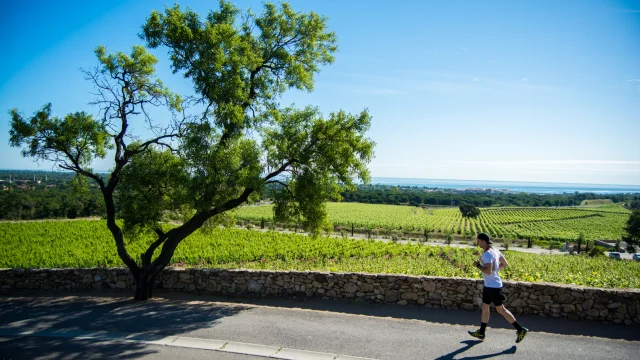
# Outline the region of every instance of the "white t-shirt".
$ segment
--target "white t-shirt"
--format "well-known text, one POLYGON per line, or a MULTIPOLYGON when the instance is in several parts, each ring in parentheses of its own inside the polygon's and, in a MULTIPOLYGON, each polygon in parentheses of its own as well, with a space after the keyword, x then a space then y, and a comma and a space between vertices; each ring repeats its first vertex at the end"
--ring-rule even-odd
POLYGON ((502 288, 503 284, 498 274, 498 270, 500 261, 500 257, 503 257, 499 250, 493 248, 489 248, 483 253, 481 257, 481 261, 483 266, 488 263, 493 263, 493 269, 490 275, 488 275, 483 272, 484 280, 484 286, 492 288, 502 288))

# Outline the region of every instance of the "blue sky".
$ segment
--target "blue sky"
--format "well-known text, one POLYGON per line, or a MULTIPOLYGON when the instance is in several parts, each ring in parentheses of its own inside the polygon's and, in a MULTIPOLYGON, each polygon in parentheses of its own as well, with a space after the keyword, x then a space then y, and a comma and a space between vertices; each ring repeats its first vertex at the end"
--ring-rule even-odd
MULTIPOLYGON (((640 184, 640 1, 374 1, 303 0, 290 2, 296 11, 313 11, 328 16, 330 28, 337 33, 339 48, 335 63, 321 70, 313 93, 288 92, 281 104, 316 105, 326 114, 340 109, 356 113, 367 107, 374 118, 369 135, 377 144, 370 168, 374 177, 390 177, 621 184, 640 184)), ((132 45, 143 43, 136 35, 152 9, 163 9, 165 2, 159 1, 0 1, 0 153, 0 168, 51 169, 51 164, 38 164, 20 156, 19 149, 8 147, 9 109, 16 108, 28 115, 50 101, 56 116, 82 110, 98 114, 90 105, 92 88, 78 69, 96 65, 93 49, 101 43, 111 51, 128 51, 132 45)), ((158 76, 176 93, 191 94, 190 83, 170 73, 165 48, 152 51, 159 57, 158 76)), ((217 1, 182 1, 203 16, 217 1)), ((239 8, 260 12, 260 1, 234 1, 239 8)), ((95 162, 96 169, 109 169, 109 161, 95 162)))

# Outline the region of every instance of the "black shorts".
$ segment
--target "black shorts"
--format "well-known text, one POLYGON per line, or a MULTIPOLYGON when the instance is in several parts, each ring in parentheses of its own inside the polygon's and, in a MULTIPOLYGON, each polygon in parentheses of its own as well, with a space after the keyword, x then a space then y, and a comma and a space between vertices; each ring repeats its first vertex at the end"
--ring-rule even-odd
POLYGON ((502 293, 502 288, 483 287, 482 302, 485 304, 489 304, 493 303, 496 306, 501 306, 506 299, 502 293))

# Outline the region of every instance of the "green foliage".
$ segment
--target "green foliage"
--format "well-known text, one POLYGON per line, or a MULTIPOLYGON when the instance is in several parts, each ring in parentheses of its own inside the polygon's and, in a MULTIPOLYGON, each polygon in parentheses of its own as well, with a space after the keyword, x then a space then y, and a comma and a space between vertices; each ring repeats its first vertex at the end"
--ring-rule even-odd
POLYGON ((124 168, 120 175, 120 183, 118 189, 117 198, 120 209, 120 215, 124 222, 124 231, 130 231, 152 229, 157 227, 165 212, 177 210, 185 204, 191 205, 184 185, 188 182, 189 175, 184 171, 182 161, 169 151, 151 149, 133 158, 128 166, 124 168))
POLYGON ((62 218, 75 214, 78 217, 104 216, 105 212, 103 200, 100 193, 92 183, 85 184, 88 188, 83 187, 80 192, 76 183, 75 173, 67 174, 63 181, 53 175, 45 182, 43 174, 41 183, 33 182, 33 174, 24 186, 21 179, 19 184, 13 183, 7 186, 7 191, 0 191, 0 219, 9 220, 28 220, 62 218))
POLYGON ((461 212, 463 217, 468 218, 477 218, 480 214, 480 210, 475 206, 471 204, 463 203, 459 206, 460 212, 461 212))
POLYGON ((251 105, 255 109, 274 107, 277 98, 288 88, 312 90, 315 74, 319 72, 320 66, 334 62, 333 53, 337 50, 335 34, 326 30, 326 19, 312 12, 307 14, 294 12, 286 2, 278 9, 272 4, 264 4, 264 12, 259 16, 247 11, 238 27, 239 10, 229 2, 220 1, 219 9, 211 12, 203 19, 189 8, 182 10, 179 5, 165 8, 164 14, 154 10, 143 27, 142 37, 152 49, 163 46, 169 49, 169 54, 174 72, 181 72, 193 81, 196 91, 214 106, 212 112, 217 126, 232 129, 248 128, 255 119, 246 113, 247 106, 251 105))
POLYGON ((142 46, 133 46, 130 56, 121 52, 109 54, 104 46, 100 45, 95 49, 95 53, 102 66, 99 71, 103 74, 107 74, 112 78, 119 79, 123 82, 127 83, 126 87, 132 90, 132 93, 125 95, 124 101, 146 101, 156 99, 166 99, 168 105, 172 108, 179 111, 182 110, 182 100, 179 95, 172 93, 158 78, 154 79, 155 71, 155 66, 158 60, 142 46))
POLYGON ((592 257, 604 256, 606 254, 604 254, 606 250, 604 247, 599 246, 595 246, 589 250, 588 254, 591 258, 592 257))
POLYGON ((104 158, 107 151, 110 147, 108 134, 103 124, 96 120, 90 115, 84 112, 78 112, 69 114, 62 119, 51 115, 52 105, 49 103, 36 112, 33 117, 26 119, 15 108, 10 111, 11 120, 10 139, 11 146, 18 147, 26 145, 22 152, 22 156, 51 161, 64 161, 69 166, 76 164, 87 167, 94 158, 104 158))
MULTIPOLYGON (((453 189, 432 188, 425 192, 425 187, 413 186, 394 187, 389 185, 359 185, 357 191, 347 191, 342 194, 346 202, 354 202, 378 204, 406 204, 409 199, 416 204, 450 207, 452 203, 458 205, 462 203, 472 204, 478 207, 504 207, 509 206, 532 207, 573 206, 579 206, 583 200, 595 199, 599 197, 598 194, 588 193, 541 194, 529 193, 501 193, 480 191, 476 192, 460 191, 453 189)), ((627 193, 625 194, 611 194, 611 199, 615 204, 603 206, 597 206, 598 211, 629 212, 622 205, 626 206, 632 209, 636 206, 640 207, 640 194, 627 193)), ((595 207, 584 207, 587 209, 595 207)))
POLYGON ((562 248, 562 243, 558 241, 550 241, 548 245, 548 248, 549 250, 560 249, 562 248))
POLYGON ((259 193, 266 182, 279 184, 275 198, 274 216, 277 221, 301 225, 315 235, 328 226, 324 201, 339 199, 340 190, 353 189, 354 177, 368 182, 369 175, 366 165, 371 160, 374 143, 363 136, 370 126, 370 117, 366 111, 358 115, 337 112, 324 119, 317 109, 311 107, 301 110, 278 107, 277 99, 288 87, 312 91, 314 78, 322 65, 332 63, 336 40, 334 33, 327 31, 326 19, 312 12, 307 14, 294 12, 287 3, 278 7, 267 3, 261 16, 249 12, 237 23, 240 11, 230 3, 221 0, 218 10, 212 12, 204 19, 188 8, 183 10, 177 5, 165 9, 164 13, 154 11, 144 24, 142 37, 150 48, 167 47, 174 71, 191 79, 203 102, 209 104, 210 112, 200 121, 188 123, 181 144, 181 153, 189 173, 193 174, 188 197, 196 199, 194 206, 198 211, 206 211, 214 204, 223 204, 239 196, 246 190, 259 193), (261 136, 260 148, 252 138, 244 137, 246 131, 251 129, 261 136), (279 174, 288 170, 289 176, 285 178, 279 174))
POLYGON ((620 252, 621 250, 621 240, 616 240, 614 248, 615 253, 616 252, 620 252))
POLYGON ((640 209, 633 210, 626 223, 625 228, 626 233, 624 237, 624 241, 631 245, 635 247, 640 246, 640 209))
POLYGON ((585 237, 583 232, 580 232, 578 237, 577 242, 578 247, 577 248, 577 253, 580 254, 582 246, 583 241, 584 243, 585 237))
POLYGON ((288 108, 275 116, 276 126, 265 130, 266 135, 263 144, 270 160, 270 166, 274 167, 296 158, 296 164, 292 165, 291 177, 285 182, 282 190, 275 198, 275 221, 301 223, 304 228, 316 231, 327 224, 324 202, 328 200, 340 200, 340 191, 344 188, 354 188, 353 174, 365 181, 369 181, 369 173, 365 165, 371 160, 373 143, 363 136, 370 126, 370 117, 366 111, 356 117, 342 112, 331 114, 327 120, 322 119, 316 109, 308 108, 300 112, 288 108))
POLYGON ((451 233, 447 232, 445 235, 445 242, 447 245, 451 245, 452 243, 453 237, 451 233))
MULTIPOLYGON (((620 237, 624 234, 624 225, 628 217, 627 213, 604 211, 594 208, 590 210, 576 209, 522 208, 499 208, 485 209, 477 219, 463 218, 458 208, 446 208, 431 210, 401 206, 374 204, 344 203, 328 202, 326 206, 329 221, 335 225, 350 226, 354 224, 356 228, 409 229, 429 229, 429 232, 437 232, 444 233, 459 230, 474 234, 484 232, 515 238, 534 238, 533 243, 539 240, 574 241, 582 231, 588 239, 620 237)), ((238 210, 237 217, 258 222, 262 217, 271 218, 274 208, 268 205, 244 207, 238 210)))
MULTIPOLYGON (((299 224, 315 235, 328 225, 324 201, 340 199, 340 191, 355 189, 355 181, 369 181, 367 165, 372 160, 374 143, 365 137, 372 119, 366 110, 354 115, 340 111, 324 116, 315 108, 280 108, 280 96, 290 88, 312 91, 315 77, 323 65, 333 63, 337 36, 327 29, 327 19, 312 12, 296 12, 286 3, 281 5, 265 4, 262 14, 257 15, 249 11, 244 14, 228 1, 220 1, 219 6, 203 18, 189 8, 166 7, 164 12, 153 11, 144 24, 141 36, 149 49, 165 48, 168 52, 172 70, 193 81, 195 94, 186 101, 169 90, 155 75, 156 58, 142 46, 133 46, 130 54, 119 53, 109 54, 103 45, 94 50, 99 66, 85 74, 95 87, 101 119, 97 121, 85 113, 72 113, 61 120, 51 115, 51 105, 44 106, 32 119, 26 119, 12 109, 11 145, 26 146, 23 155, 55 161, 62 167, 95 180, 105 195, 108 219, 112 220, 117 210, 127 232, 162 228, 160 222, 164 214, 181 214, 195 220, 184 230, 166 235, 179 237, 165 243, 169 255, 183 238, 203 224, 227 222, 222 214, 258 197, 266 184, 279 184, 275 210, 276 218, 299 224), (104 157, 108 148, 115 148, 115 165, 106 182, 87 167, 95 157, 104 157), (150 107, 165 107, 173 117, 169 123, 158 122, 148 111, 150 107), (144 141, 130 131, 140 129, 132 125, 138 120, 156 136, 144 141), (115 193, 117 197, 114 210, 112 199, 115 193)), ((120 232, 111 227, 116 238, 120 232)), ((120 247, 120 255, 127 252, 120 247)))
MULTIPOLYGON (((364 240, 355 240, 321 237, 314 239, 303 235, 216 228, 203 229, 192 234, 177 248, 171 264, 181 264, 196 267, 232 268, 286 270, 382 273, 480 278, 481 274, 471 265, 477 257, 477 249, 463 249, 452 247, 436 247, 364 240)), ((82 267, 118 267, 121 263, 113 250, 111 235, 106 229, 104 221, 86 221, 78 220, 67 222, 54 221, 44 222, 0 223, 0 246, 3 250, 3 255, 0 259, 0 268, 59 268, 82 267)), ((610 288, 640 288, 640 262, 624 261, 611 261, 604 257, 594 258, 578 256, 540 255, 509 251, 505 253, 511 265, 500 274, 505 280, 536 282, 551 282, 610 288)), ((141 253, 154 239, 149 234, 126 238, 131 253, 141 253)))

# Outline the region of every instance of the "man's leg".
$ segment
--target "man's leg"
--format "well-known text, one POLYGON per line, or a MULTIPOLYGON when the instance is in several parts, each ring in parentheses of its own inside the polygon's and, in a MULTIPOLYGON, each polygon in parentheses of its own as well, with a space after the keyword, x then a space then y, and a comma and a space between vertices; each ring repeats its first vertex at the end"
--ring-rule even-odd
POLYGON ((528 329, 519 325, 512 313, 502 305, 496 307, 496 311, 500 314, 511 324, 516 328, 517 332, 517 336, 516 343, 518 343, 522 341, 528 332, 528 329))
POLYGON ((484 340, 486 327, 489 320, 490 314, 490 304, 484 303, 483 301, 482 305, 481 326, 479 330, 473 331, 467 331, 470 335, 479 339, 484 340))
POLYGON ((490 304, 484 303, 482 305, 482 311, 481 322, 485 324, 487 324, 489 320, 490 316, 490 304))
POLYGON ((515 323, 516 321, 515 317, 513 315, 509 310, 504 307, 504 305, 499 305, 501 306, 496 306, 496 311, 501 315, 511 324, 515 323))

